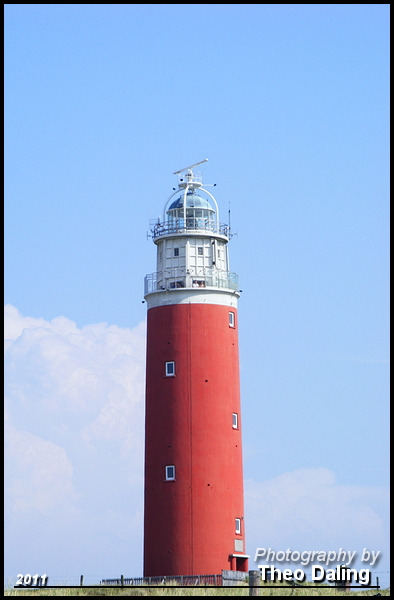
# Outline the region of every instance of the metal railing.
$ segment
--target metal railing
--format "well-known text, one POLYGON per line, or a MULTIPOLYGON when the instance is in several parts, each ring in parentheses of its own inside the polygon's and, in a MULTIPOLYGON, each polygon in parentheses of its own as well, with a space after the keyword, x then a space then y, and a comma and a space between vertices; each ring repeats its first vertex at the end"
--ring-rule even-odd
POLYGON ((163 223, 153 220, 150 221, 150 229, 153 239, 162 236, 170 234, 197 233, 207 233, 205 232, 216 233, 226 236, 228 238, 230 233, 228 224, 222 223, 218 223, 198 218, 190 217, 186 217, 186 226, 183 219, 176 219, 173 221, 167 221, 163 223))
POLYGON ((185 180, 190 182, 188 183, 200 183, 202 184, 203 179, 201 171, 196 171, 192 172, 192 179, 193 180, 189 181, 189 177, 183 172, 178 174, 178 180, 180 184, 184 186, 185 180))
POLYGON ((175 584, 181 586, 205 586, 207 585, 222 586, 222 575, 211 575, 167 576, 163 576, 132 578, 110 579, 101 580, 100 584, 106 586, 135 585, 133 586, 150 585, 171 585, 175 584))
POLYGON ((211 288, 228 289, 234 291, 239 291, 239 277, 236 273, 211 269, 202 269, 195 273, 185 273, 185 269, 170 269, 165 271, 151 273, 146 275, 144 281, 144 295, 158 291, 169 291, 181 288, 211 288))

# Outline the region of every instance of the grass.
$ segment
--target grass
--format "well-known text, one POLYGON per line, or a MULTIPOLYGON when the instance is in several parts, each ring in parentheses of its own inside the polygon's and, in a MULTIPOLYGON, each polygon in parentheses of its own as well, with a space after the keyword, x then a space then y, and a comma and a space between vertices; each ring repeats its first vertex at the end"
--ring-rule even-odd
MULTIPOLYGON (((168 585, 150 586, 111 587, 98 586, 94 589, 86 587, 74 588, 60 587, 55 589, 35 588, 8 588, 3 591, 5 596, 33 595, 48 596, 163 596, 249 596, 249 587, 244 584, 234 587, 185 587, 168 585)), ((379 592, 380 596, 390 596, 390 590, 374 589, 359 591, 359 588, 348 592, 324 585, 312 588, 311 584, 306 583, 300 587, 280 587, 276 585, 272 588, 261 583, 260 596, 352 596, 376 596, 379 592)))

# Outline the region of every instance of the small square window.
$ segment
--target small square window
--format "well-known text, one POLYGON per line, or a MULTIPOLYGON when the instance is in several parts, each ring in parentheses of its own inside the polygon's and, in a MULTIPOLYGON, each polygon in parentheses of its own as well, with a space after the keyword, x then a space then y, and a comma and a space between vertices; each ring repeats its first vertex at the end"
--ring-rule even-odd
POLYGON ((236 518, 235 521, 235 533, 237 534, 241 534, 241 520, 240 518, 236 518))
POLYGON ((238 415, 237 413, 233 413, 233 427, 234 429, 238 429, 238 415))
POLYGON ((167 466, 165 467, 166 473, 166 481, 176 480, 175 479, 175 466, 173 465, 169 466, 167 466))
POLYGON ((198 247, 198 254, 199 256, 203 256, 203 247, 198 247))
POLYGON ((174 257, 178 257, 179 255, 179 248, 174 248, 174 257))
POLYGON ((175 362, 173 361, 171 362, 166 362, 166 376, 174 376, 175 374, 175 362))
POLYGON ((233 328, 235 328, 235 313, 231 312, 229 312, 229 326, 233 328))

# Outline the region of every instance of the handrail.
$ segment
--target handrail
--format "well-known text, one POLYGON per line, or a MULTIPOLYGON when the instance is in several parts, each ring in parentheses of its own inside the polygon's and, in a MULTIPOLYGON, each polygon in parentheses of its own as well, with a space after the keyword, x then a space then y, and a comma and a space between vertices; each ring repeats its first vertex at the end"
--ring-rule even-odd
POLYGON ((226 289, 239 292, 239 277, 236 273, 211 269, 202 269, 194 273, 186 273, 184 269, 169 269, 164 271, 154 272, 145 276, 144 283, 144 291, 145 295, 159 291, 173 291, 181 288, 186 289, 206 288, 215 289, 226 289))
POLYGON ((209 222, 201 223, 202 219, 193 217, 186 217, 186 226, 183 218, 181 224, 177 218, 174 222, 166 221, 164 223, 153 220, 150 221, 150 228, 153 239, 162 236, 174 233, 176 234, 185 233, 205 232, 218 233, 227 237, 229 237, 229 226, 224 223, 220 223, 217 225, 213 221, 209 222))

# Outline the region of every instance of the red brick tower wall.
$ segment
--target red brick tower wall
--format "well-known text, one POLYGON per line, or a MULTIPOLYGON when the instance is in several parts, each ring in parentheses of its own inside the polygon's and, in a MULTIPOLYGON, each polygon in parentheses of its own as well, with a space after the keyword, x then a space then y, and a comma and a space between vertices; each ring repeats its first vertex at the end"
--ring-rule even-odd
POLYGON ((190 575, 197 574, 220 574, 222 569, 248 570, 247 559, 234 559, 231 555, 241 547, 245 548, 239 368, 237 309, 217 304, 181 303, 154 307, 148 310, 147 345, 145 448, 145 479, 144 576, 190 575), (175 481, 166 481, 165 469, 167 465, 175 465, 175 481), (166 376, 165 363, 175 361, 175 376, 166 376), (229 311, 235 314, 235 328, 229 325, 229 311), (238 415, 238 428, 233 428, 233 412, 238 415), (236 519, 240 519, 241 532, 236 534, 236 519))

